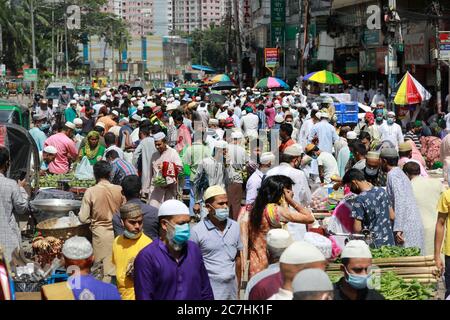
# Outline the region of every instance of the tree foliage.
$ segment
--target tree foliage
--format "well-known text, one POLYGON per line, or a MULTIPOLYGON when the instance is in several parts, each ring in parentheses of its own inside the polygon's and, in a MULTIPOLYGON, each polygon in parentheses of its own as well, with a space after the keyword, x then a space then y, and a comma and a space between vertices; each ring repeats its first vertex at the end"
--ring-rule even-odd
POLYGON ((233 45, 230 50, 227 49, 228 43, 232 44, 233 34, 226 26, 217 26, 211 25, 209 29, 205 30, 196 30, 188 35, 178 31, 178 35, 191 38, 192 56, 192 60, 193 64, 201 64, 218 69, 223 69, 224 67, 234 55, 233 45))
POLYGON ((106 4, 107 0, 73 0, 69 2, 45 0, 24 0, 8 1, 2 0, 0 4, 0 23, 2 27, 3 50, 1 60, 14 74, 25 63, 32 64, 31 18, 30 1, 33 1, 35 28, 35 43, 38 68, 48 68, 51 64, 51 52, 52 28, 56 38, 56 34, 65 34, 65 14, 67 6, 74 4, 81 7, 81 30, 68 30, 68 47, 69 63, 72 68, 79 67, 81 63, 78 59, 78 44, 89 37, 96 36, 104 38, 109 46, 114 45, 115 49, 121 50, 125 49, 127 44, 131 39, 125 22, 117 18, 114 14, 102 12, 101 7, 106 4), (54 19, 52 19, 52 10, 54 14, 54 19))

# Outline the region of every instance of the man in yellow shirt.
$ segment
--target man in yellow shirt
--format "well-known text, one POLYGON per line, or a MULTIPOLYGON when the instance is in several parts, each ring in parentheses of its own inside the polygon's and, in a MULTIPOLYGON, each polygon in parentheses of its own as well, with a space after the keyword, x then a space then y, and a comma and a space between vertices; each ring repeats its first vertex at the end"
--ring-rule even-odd
POLYGON ((127 203, 120 208, 120 215, 124 228, 124 234, 115 238, 113 245, 113 262, 116 267, 116 278, 117 286, 123 300, 135 300, 133 273, 133 269, 134 259, 142 249, 153 241, 143 233, 143 216, 140 205, 133 203, 127 203))
POLYGON ((450 294, 450 190, 446 190, 441 196, 438 203, 438 216, 436 224, 435 236, 434 253, 436 265, 441 272, 445 269, 445 273, 444 273, 446 289, 445 298, 447 298, 450 294), (442 252, 445 256, 445 267, 444 269, 444 264, 441 258, 441 248, 442 248, 442 252), (442 243, 444 240, 444 246, 442 247, 442 243))

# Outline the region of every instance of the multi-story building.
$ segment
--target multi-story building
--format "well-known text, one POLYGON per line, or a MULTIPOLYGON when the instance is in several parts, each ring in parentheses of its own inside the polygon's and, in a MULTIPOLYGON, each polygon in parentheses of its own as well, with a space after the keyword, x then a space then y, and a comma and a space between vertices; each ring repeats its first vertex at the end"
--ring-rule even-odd
POLYGON ((173 0, 173 25, 174 29, 190 33, 191 32, 197 29, 203 30, 209 28, 210 24, 220 25, 227 11, 227 6, 229 6, 232 0, 173 0))
POLYGON ((113 13, 124 20, 129 23, 131 35, 139 35, 141 36, 151 34, 162 36, 167 36, 172 29, 173 23, 172 14, 173 5, 171 0, 109 0, 108 4, 104 7, 104 11, 113 13))

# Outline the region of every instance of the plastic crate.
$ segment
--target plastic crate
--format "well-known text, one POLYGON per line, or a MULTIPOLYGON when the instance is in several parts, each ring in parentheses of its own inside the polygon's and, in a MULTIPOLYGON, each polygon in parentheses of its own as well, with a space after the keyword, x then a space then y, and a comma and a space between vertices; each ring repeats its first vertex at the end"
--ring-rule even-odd
POLYGON ((342 115, 342 123, 348 124, 349 123, 354 123, 354 124, 358 123, 358 113, 356 112, 347 112, 343 114, 342 115))
POLYGON ((342 103, 344 110, 344 112, 358 112, 359 108, 358 103, 356 102, 344 102, 346 103, 342 103))
POLYGON ((334 104, 335 108, 335 112, 338 113, 342 113, 346 111, 346 107, 345 104, 341 103, 336 103, 334 104))

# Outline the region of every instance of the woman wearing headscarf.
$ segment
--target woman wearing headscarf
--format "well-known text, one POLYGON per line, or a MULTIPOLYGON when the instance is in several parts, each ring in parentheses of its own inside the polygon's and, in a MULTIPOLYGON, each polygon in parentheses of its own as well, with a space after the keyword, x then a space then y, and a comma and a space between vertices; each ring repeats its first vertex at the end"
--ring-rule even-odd
POLYGON ((80 160, 85 156, 87 157, 91 165, 93 165, 98 162, 97 161, 101 160, 104 154, 105 150, 105 146, 101 145, 99 142, 100 138, 100 134, 96 131, 90 131, 86 137, 87 143, 80 149, 79 154, 79 160, 80 160))

